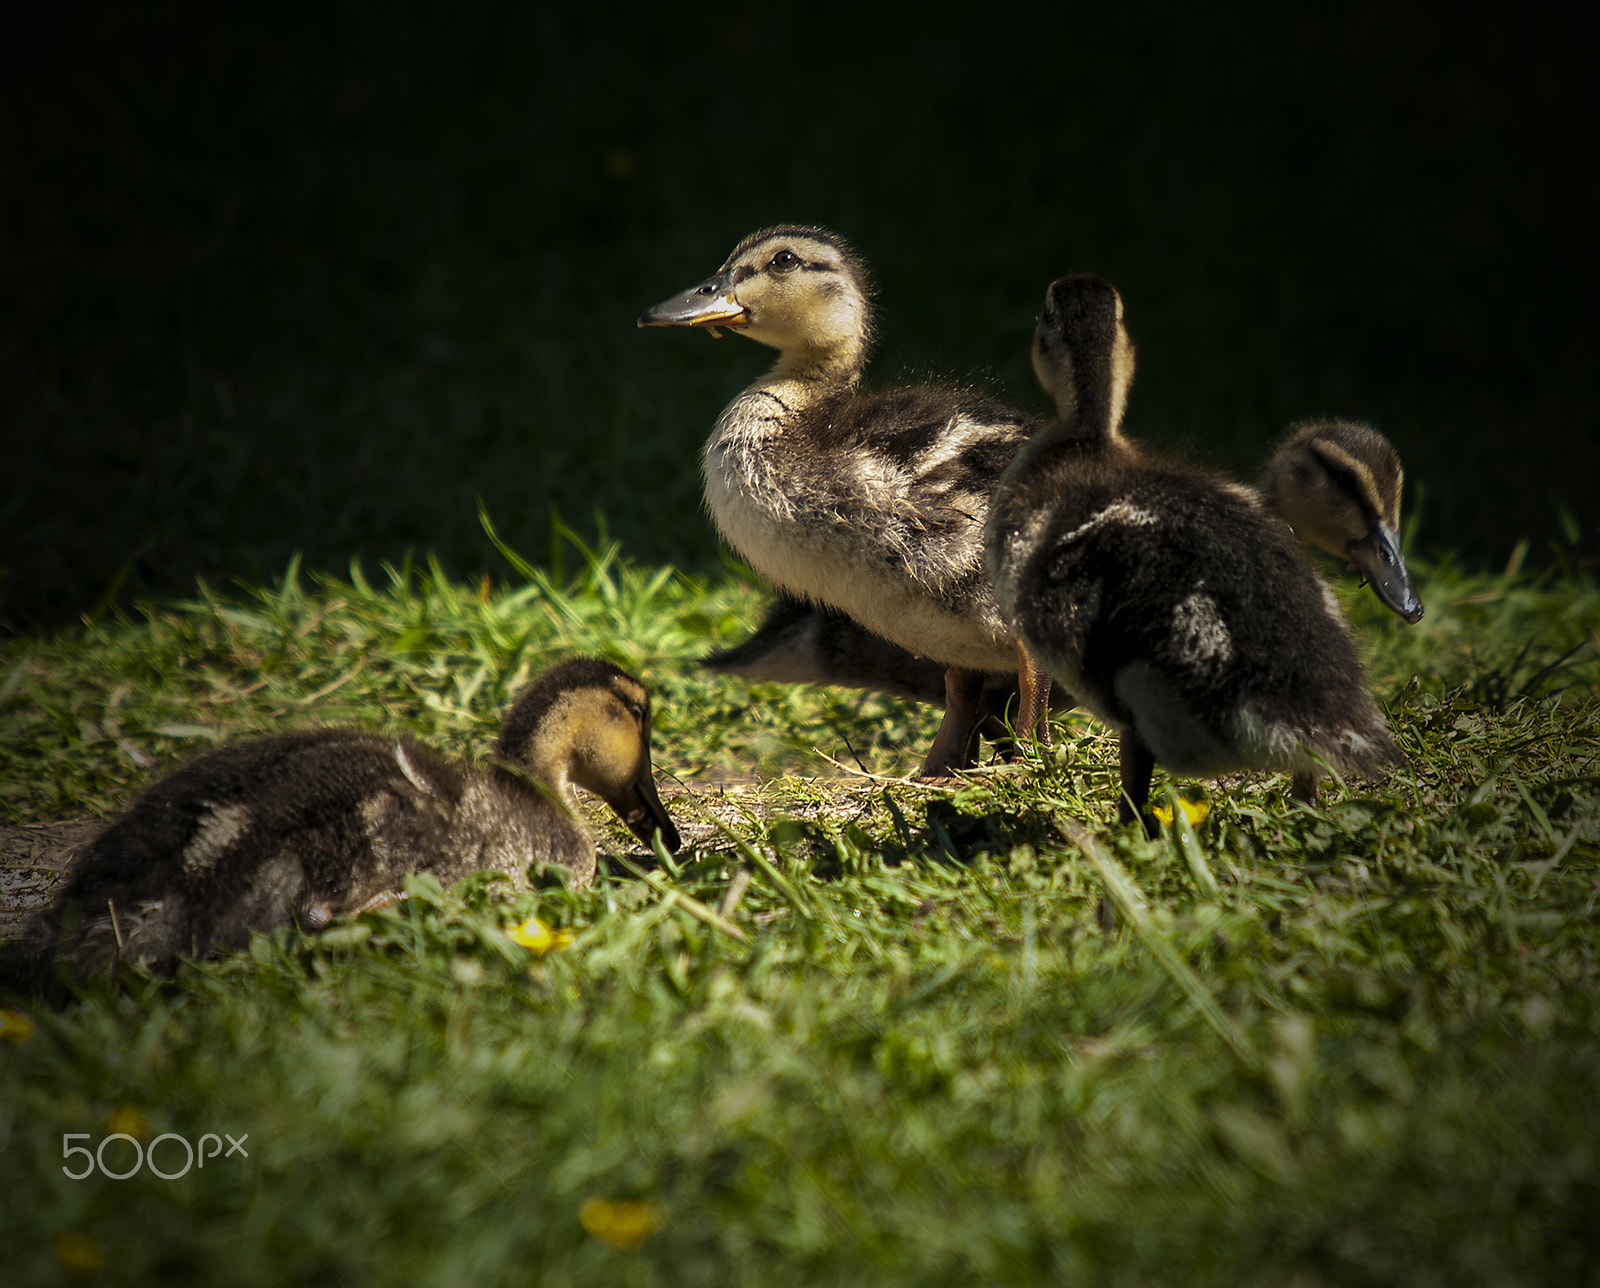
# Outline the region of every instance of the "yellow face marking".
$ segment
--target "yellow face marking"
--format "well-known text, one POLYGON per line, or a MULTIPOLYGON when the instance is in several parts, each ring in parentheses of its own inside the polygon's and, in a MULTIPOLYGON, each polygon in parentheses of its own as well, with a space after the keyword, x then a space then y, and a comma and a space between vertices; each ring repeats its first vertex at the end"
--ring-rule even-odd
POLYGON ((596 773, 606 779, 605 788, 612 792, 632 781, 637 775, 644 756, 644 749, 636 723, 630 718, 623 719, 618 712, 593 734, 589 747, 589 761, 596 773))
POLYGON ((645 692, 618 685, 613 688, 588 688, 560 695, 541 728, 547 731, 531 757, 537 772, 560 779, 567 779, 601 796, 613 796, 635 781, 648 762, 648 711, 645 692), (628 707, 643 707, 646 712, 644 726, 628 707))

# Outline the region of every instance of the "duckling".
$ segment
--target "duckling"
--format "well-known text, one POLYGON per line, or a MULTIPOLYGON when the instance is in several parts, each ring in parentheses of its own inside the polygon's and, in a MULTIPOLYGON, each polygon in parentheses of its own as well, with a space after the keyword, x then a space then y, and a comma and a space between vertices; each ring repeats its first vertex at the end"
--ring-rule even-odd
POLYGON ((1344 560, 1361 573, 1383 603, 1412 625, 1424 616, 1423 604, 1413 588, 1401 551, 1398 533, 1403 468, 1391 444, 1382 434, 1364 425, 1338 421, 1311 421, 1292 426, 1263 471, 1258 487, 1265 503, 1292 527, 1303 544, 1318 547, 1344 560))
MULTIPOLYGON (((1413 624, 1423 616, 1423 606, 1412 585, 1397 538, 1403 468, 1388 438, 1367 426, 1334 420, 1305 422, 1292 426, 1264 466, 1258 491, 1265 506, 1290 526, 1303 545, 1337 554, 1362 573, 1382 603, 1413 624)), ((876 636, 840 612, 780 595, 755 633, 737 646, 713 652, 701 661, 709 669, 757 680, 820 684, 869 689, 940 706, 946 701, 942 669, 876 636)), ((1018 695, 1016 676, 986 676, 981 706, 998 718, 1018 695)), ((1073 704, 1056 690, 1050 694, 1051 709, 1068 709, 1073 704)), ((998 735, 1003 724, 985 729, 998 735)))
POLYGON ((399 900, 407 873, 431 872, 448 885, 481 868, 502 871, 525 890, 529 863, 565 868, 576 885, 588 884, 596 868, 596 845, 580 820, 573 785, 595 792, 648 844, 657 828, 671 851, 681 842, 652 782, 650 754, 650 701, 644 685, 605 661, 577 658, 552 667, 522 693, 503 719, 494 759, 483 769, 452 763, 411 739, 340 728, 313 729, 246 740, 201 755, 149 790, 87 847, 58 903, 7 954, 0 978, 31 992, 46 987, 57 956, 76 974, 108 969, 121 959, 164 968, 178 952, 197 957, 246 945, 252 932, 295 922, 307 931, 324 929, 336 916, 370 910, 399 900))
POLYGON ((1058 420, 1029 441, 1008 470, 990 507, 985 550, 998 602, 1030 652, 1093 713, 1120 731, 1123 822, 1143 814, 1156 761, 1179 773, 1212 776, 1243 769, 1288 770, 1297 799, 1313 800, 1323 763, 1340 772, 1376 773, 1402 758, 1368 691, 1352 639, 1335 597, 1313 570, 1286 525, 1270 514, 1255 491, 1191 467, 1159 459, 1132 446, 1117 429, 1134 359, 1119 294, 1102 278, 1080 274, 1052 284, 1033 340, 1035 374, 1057 403, 1058 420))
POLYGON ((838 236, 819 228, 783 225, 755 232, 740 242, 714 276, 642 313, 639 326, 727 327, 778 350, 776 365, 725 407, 703 449, 705 497, 718 529, 742 558, 786 595, 843 613, 877 637, 943 669, 946 715, 920 772, 936 777, 971 763, 974 722, 985 673, 1015 674, 1029 663, 996 605, 983 565, 982 531, 992 489, 1034 426, 1029 417, 968 391, 924 385, 866 394, 857 390, 872 332, 869 284, 861 261, 838 236))

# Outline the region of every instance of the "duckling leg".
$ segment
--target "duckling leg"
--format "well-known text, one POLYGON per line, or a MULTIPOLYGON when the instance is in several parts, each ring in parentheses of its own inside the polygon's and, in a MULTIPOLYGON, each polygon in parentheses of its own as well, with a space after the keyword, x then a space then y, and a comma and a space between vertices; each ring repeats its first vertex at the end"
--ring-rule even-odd
POLYGON ((1051 683, 1050 673, 1039 666, 1020 641, 1015 645, 1018 660, 1019 704, 1015 728, 1019 738, 1036 737, 1040 746, 1050 746, 1049 728, 1046 716, 1051 683))
POLYGON ((919 771, 919 776, 928 778, 945 777, 957 770, 971 767, 975 762, 978 705, 982 692, 984 677, 982 672, 959 667, 949 667, 945 674, 946 694, 945 714, 934 741, 919 771))
POLYGON ((1016 749, 1012 726, 1006 715, 1016 689, 990 676, 985 682, 981 692, 975 716, 976 731, 980 739, 988 739, 994 746, 996 753, 1003 759, 1009 762, 1015 759, 1016 749))
POLYGON ((1314 805, 1318 799, 1319 781, 1318 775, 1314 770, 1293 774, 1291 785, 1291 797, 1307 805, 1314 805))
POLYGON ((1118 822, 1124 825, 1137 819, 1143 823, 1147 836, 1153 838, 1159 834, 1154 819, 1145 812, 1149 794, 1154 765, 1154 756, 1130 728, 1121 734, 1119 750, 1122 795, 1119 803, 1118 822))

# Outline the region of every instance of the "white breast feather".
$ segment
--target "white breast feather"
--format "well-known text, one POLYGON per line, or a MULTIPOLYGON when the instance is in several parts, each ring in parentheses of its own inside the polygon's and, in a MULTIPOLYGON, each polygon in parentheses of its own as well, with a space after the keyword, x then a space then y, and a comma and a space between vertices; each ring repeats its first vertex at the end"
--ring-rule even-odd
POLYGON ((1335 592, 1330 584, 1319 577, 1318 579, 1323 598, 1324 605, 1329 615, 1334 621, 1344 627, 1346 623, 1341 604, 1335 592))

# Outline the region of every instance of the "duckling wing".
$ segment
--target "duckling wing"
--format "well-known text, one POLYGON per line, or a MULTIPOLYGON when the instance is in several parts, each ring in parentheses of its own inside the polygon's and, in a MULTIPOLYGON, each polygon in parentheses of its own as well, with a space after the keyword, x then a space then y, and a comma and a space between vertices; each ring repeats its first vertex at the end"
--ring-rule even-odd
POLYGON ((902 574, 932 591, 963 600, 971 595, 974 571, 981 573, 983 528, 995 486, 1031 430, 1030 420, 990 400, 961 391, 913 387, 878 394, 839 397, 819 407, 803 444, 814 465, 796 472, 813 483, 817 505, 842 526, 853 530, 902 574))
POLYGON ((306 802, 298 817, 284 822, 298 828, 308 876, 308 896, 324 902, 332 916, 359 910, 376 898, 402 890, 406 875, 439 866, 450 847, 453 823, 470 778, 462 769, 409 738, 372 739, 345 749, 332 795, 321 802, 306 802))
POLYGON ((756 570, 794 597, 838 609, 890 643, 947 666, 1006 673, 1015 669, 1014 643, 997 607, 983 563, 983 536, 989 501, 1004 469, 1026 439, 1030 421, 985 399, 957 391, 913 388, 866 396, 844 391, 777 413, 769 390, 746 393, 726 410, 704 454, 707 503, 725 537, 756 570))
POLYGON ((858 467, 835 476, 842 500, 869 503, 868 516, 877 511, 931 530, 982 525, 996 484, 1028 435, 1032 422, 1014 411, 972 393, 914 386, 876 394, 838 398, 819 408, 809 446, 823 458, 858 467))

